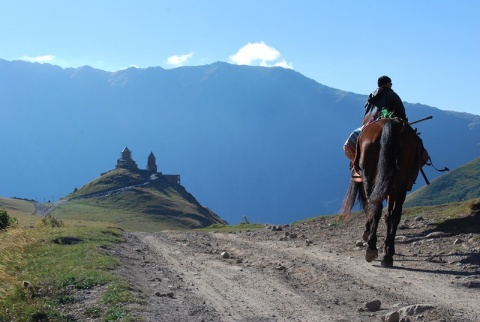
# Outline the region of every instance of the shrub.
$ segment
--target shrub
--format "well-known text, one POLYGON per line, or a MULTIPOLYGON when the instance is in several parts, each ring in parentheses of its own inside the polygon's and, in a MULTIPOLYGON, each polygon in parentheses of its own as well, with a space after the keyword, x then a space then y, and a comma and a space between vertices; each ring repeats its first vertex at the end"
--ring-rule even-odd
POLYGON ((11 226, 15 226, 18 222, 16 218, 12 217, 10 217, 5 209, 1 209, 0 212, 0 230, 4 230, 11 226))
POLYGON ((42 219, 42 223, 47 226, 56 227, 63 227, 64 225, 63 221, 60 220, 50 215, 47 215, 42 219))

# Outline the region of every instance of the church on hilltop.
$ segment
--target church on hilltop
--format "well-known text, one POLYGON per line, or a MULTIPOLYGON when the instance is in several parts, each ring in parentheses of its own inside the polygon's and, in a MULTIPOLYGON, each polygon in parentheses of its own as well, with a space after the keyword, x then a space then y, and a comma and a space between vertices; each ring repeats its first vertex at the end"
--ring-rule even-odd
POLYGON ((146 172, 149 174, 156 175, 172 183, 176 184, 180 184, 180 175, 165 175, 160 172, 158 172, 156 162, 156 158, 152 151, 148 157, 146 168, 145 170, 139 169, 136 162, 132 159, 132 152, 126 147, 121 151, 121 155, 119 159, 117 159, 116 169, 122 168, 137 172, 146 172))

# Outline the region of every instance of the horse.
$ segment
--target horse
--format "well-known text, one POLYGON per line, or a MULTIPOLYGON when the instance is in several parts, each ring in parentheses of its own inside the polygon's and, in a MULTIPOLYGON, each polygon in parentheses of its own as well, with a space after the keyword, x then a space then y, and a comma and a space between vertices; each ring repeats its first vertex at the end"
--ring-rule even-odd
POLYGON ((341 213, 347 217, 358 199, 367 218, 364 233, 362 238, 367 244, 365 259, 370 263, 378 257, 377 240, 377 231, 378 223, 382 213, 383 201, 387 200, 387 207, 385 218, 387 233, 384 242, 384 255, 380 265, 387 267, 393 266, 393 256, 395 252, 395 241, 396 231, 401 218, 402 208, 407 192, 411 190, 421 167, 419 141, 415 130, 406 122, 397 118, 385 118, 371 123, 363 128, 358 138, 355 157, 352 167, 361 175, 361 182, 351 181, 344 198, 341 213))

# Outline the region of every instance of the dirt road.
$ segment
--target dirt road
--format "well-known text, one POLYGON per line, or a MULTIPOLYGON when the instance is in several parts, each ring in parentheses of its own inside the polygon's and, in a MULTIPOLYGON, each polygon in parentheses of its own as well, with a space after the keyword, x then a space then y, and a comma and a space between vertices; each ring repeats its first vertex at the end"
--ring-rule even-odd
MULTIPOLYGON (((172 232, 127 234, 127 242, 116 246, 109 251, 122 260, 118 272, 127 278, 139 301, 129 306, 130 310, 145 321, 382 321, 447 321, 480 321, 480 241, 478 230, 461 234, 435 230, 428 219, 419 218, 402 222, 398 235, 394 268, 382 268, 378 260, 368 264, 364 259, 365 248, 359 241, 362 232, 363 218, 352 219, 346 222, 338 222, 329 217, 285 227, 280 231, 267 227, 261 230, 224 233, 206 232, 172 232)), ((383 224, 379 229, 381 242, 384 229, 383 224)), ((478 215, 472 219, 478 225, 478 215)))

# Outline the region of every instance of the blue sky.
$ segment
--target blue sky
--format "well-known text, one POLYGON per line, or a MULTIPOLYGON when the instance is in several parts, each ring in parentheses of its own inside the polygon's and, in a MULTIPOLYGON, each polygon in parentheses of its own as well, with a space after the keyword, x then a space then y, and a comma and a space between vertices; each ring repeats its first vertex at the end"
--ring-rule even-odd
POLYGON ((182 66, 203 65, 221 61, 237 64, 280 66, 293 69, 322 84, 354 93, 367 94, 375 88, 378 76, 385 74, 392 78, 393 88, 404 101, 429 105, 445 110, 452 110, 480 115, 480 104, 477 95, 480 82, 480 1, 472 0, 361 1, 355 0, 333 1, 312 0, 298 1, 222 1, 218 0, 160 1, 91 0, 73 1, 53 0, 35 1, 2 1, 0 13, 0 58, 7 60, 23 60, 45 62, 63 67, 78 67, 86 65, 113 72, 133 65, 141 68, 160 66, 167 69, 182 66))

